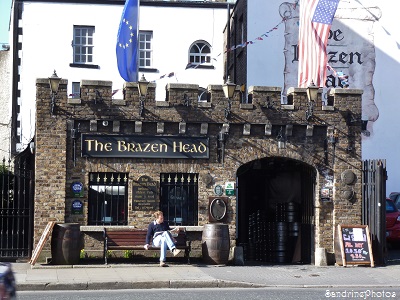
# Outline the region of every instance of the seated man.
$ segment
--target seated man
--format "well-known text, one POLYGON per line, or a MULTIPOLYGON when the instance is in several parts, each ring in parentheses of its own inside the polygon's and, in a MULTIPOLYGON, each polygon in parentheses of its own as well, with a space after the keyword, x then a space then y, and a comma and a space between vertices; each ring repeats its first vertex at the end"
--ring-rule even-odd
POLYGON ((168 247, 175 257, 179 252, 180 254, 180 250, 176 248, 175 243, 171 235, 170 231, 175 234, 179 232, 180 228, 178 227, 174 228, 174 230, 171 230, 167 222, 164 222, 163 211, 158 211, 154 213, 155 220, 149 224, 147 233, 146 238, 146 243, 144 247, 147 251, 150 245, 150 241, 152 237, 152 246, 161 248, 160 261, 160 267, 165 267, 169 266, 165 263, 166 257, 166 252, 168 247))

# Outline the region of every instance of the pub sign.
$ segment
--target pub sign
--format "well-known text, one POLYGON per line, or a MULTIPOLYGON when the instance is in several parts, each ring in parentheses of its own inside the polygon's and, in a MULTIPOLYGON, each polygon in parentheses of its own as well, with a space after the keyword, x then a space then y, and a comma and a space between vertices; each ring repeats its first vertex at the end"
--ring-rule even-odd
POLYGON ((162 136, 149 136, 127 135, 111 135, 89 134, 82 134, 81 144, 82 153, 82 157, 101 157, 124 158, 172 158, 181 159, 185 158, 192 159, 200 159, 209 158, 209 138, 203 137, 162 136))

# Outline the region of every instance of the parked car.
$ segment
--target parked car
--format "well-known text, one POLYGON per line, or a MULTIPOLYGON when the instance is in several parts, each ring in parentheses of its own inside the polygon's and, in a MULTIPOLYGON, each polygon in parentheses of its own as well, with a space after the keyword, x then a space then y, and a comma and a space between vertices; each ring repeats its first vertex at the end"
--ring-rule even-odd
POLYGON ((389 197, 395 204, 398 210, 399 209, 400 211, 400 192, 391 192, 389 196, 389 197))
POLYGON ((391 199, 386 199, 386 241, 394 245, 399 246, 400 244, 400 212, 391 199))
POLYGON ((15 280, 13 272, 10 264, 8 264, 0 262, 0 299, 3 300, 16 299, 16 291, 15 280))

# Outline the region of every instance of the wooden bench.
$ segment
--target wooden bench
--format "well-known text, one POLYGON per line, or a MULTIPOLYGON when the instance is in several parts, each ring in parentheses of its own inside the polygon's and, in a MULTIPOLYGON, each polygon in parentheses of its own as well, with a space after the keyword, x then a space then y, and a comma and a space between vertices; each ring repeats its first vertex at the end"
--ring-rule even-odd
MULTIPOLYGON (((147 230, 143 229, 107 229, 105 227, 103 232, 104 238, 104 256, 105 264, 107 264, 107 250, 142 250, 146 251, 144 247, 146 239, 147 230)), ((184 251, 186 259, 187 257, 188 264, 190 264, 190 260, 191 242, 187 240, 186 230, 181 230, 176 238, 176 248, 184 251)), ((151 246, 147 249, 152 250, 160 250, 160 248, 151 246)))

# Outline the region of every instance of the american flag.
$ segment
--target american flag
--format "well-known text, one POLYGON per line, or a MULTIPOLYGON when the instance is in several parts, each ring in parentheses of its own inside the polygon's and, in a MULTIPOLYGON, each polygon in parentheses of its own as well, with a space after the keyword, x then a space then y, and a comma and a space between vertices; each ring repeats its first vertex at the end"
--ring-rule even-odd
POLYGON ((313 80, 315 85, 321 87, 325 85, 326 76, 327 56, 326 47, 330 29, 339 1, 340 0, 301 0, 300 4, 299 43, 298 87, 308 87, 313 80))

